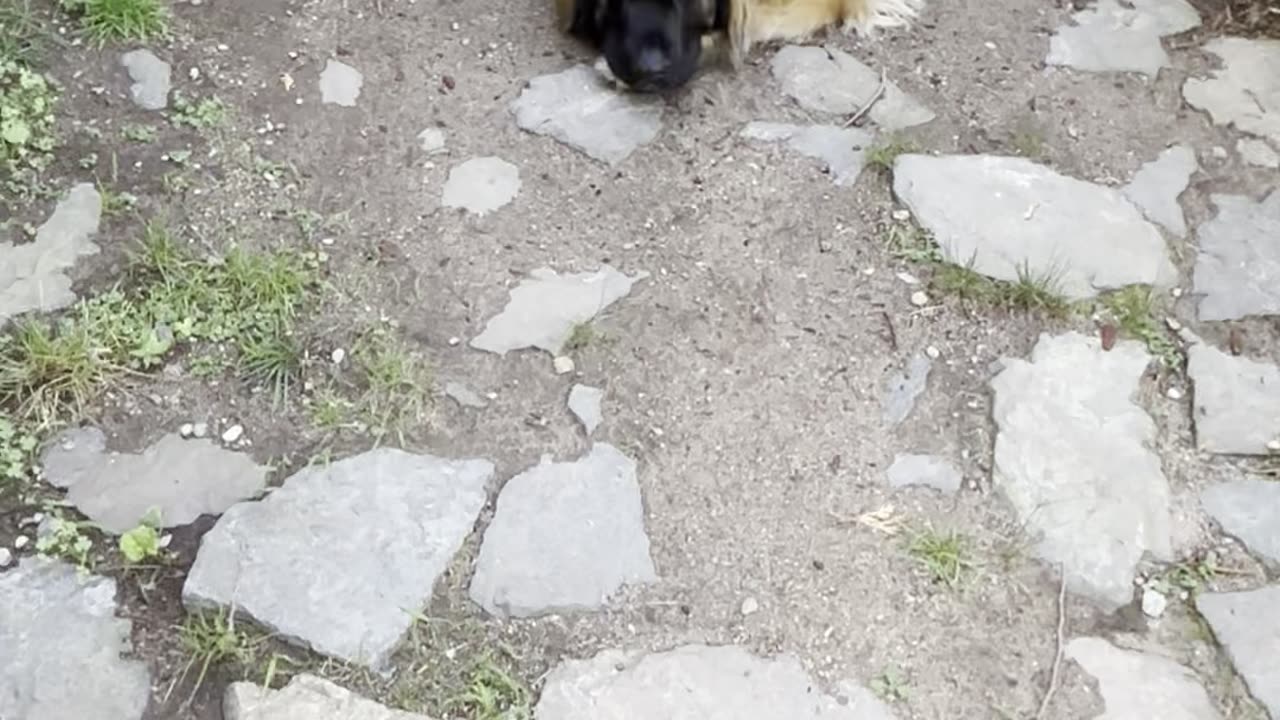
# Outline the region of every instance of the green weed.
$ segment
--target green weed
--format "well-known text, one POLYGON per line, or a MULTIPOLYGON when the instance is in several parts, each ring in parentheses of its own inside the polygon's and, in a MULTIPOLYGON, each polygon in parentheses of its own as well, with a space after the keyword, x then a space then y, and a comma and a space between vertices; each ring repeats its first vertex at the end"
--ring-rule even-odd
POLYGON ((912 223, 905 222, 891 224, 885 234, 884 241, 891 255, 895 258, 912 262, 935 263, 941 263, 943 259, 940 248, 933 241, 927 232, 912 223))
POLYGON ((51 30, 48 23, 42 21, 34 10, 32 0, 0 0, 0 64, 10 60, 30 66, 35 64, 37 57, 48 45, 61 42, 56 33, 51 30))
POLYGON ((148 144, 155 141, 157 137, 157 131, 152 127, 144 125, 135 125, 131 124, 122 128, 121 133, 122 138, 128 141, 143 144, 148 144))
POLYGON ((1050 272, 1036 274, 1026 264, 1018 269, 1018 280, 1011 282, 994 280, 972 269, 972 260, 968 265, 944 264, 938 266, 930 283, 939 294, 947 294, 963 300, 1028 311, 1039 312, 1058 317, 1067 315, 1071 310, 1072 306, 1069 300, 1060 294, 1056 277, 1050 272))
POLYGON ((141 41, 167 37, 170 12, 162 0, 60 0, 63 9, 79 18, 80 23, 89 39, 100 47, 111 41, 141 41))
POLYGON ((227 109, 220 99, 213 97, 193 101, 179 93, 175 93, 171 105, 172 109, 169 116, 171 123, 178 127, 186 126, 196 130, 203 130, 215 128, 223 124, 226 119, 227 109))
POLYGON ((408 348, 399 337, 388 328, 378 327, 366 333, 355 344, 352 354, 355 366, 361 377, 364 393, 357 404, 358 410, 376 439, 380 441, 386 434, 394 434, 403 446, 405 431, 423 419, 431 403, 432 372, 426 361, 408 348))
POLYGON ((148 561, 162 558, 164 554, 160 533, 161 521, 158 510, 152 509, 138 525, 122 534, 118 541, 118 547, 127 562, 132 565, 138 565, 148 561))
POLYGON ((83 571, 90 570, 92 564, 90 554, 93 548, 93 540, 82 532, 83 524, 67 519, 59 512, 53 512, 48 519, 50 524, 48 532, 37 540, 36 545, 37 552, 43 555, 67 560, 83 571))
POLYGON ((895 668, 890 667, 885 669, 880 675, 872 679, 870 685, 873 692, 882 699, 888 702, 901 702, 907 700, 909 688, 908 683, 895 668))
POLYGON ((228 663, 246 665, 250 663, 254 656, 256 643, 248 634, 236 628, 233 615, 226 613, 201 612, 187 617, 179 629, 179 641, 188 658, 180 677, 185 678, 194 667, 200 668, 193 686, 192 697, 198 692, 211 668, 228 663))
POLYGON ((470 720, 532 720, 530 692, 526 687, 486 656, 475 663, 467 678, 468 682, 464 691, 449 704, 464 711, 470 720))
POLYGON ((0 495, 13 488, 20 488, 33 476, 36 451, 38 447, 38 441, 35 435, 26 431, 12 418, 0 412, 0 495))
POLYGON ((15 60, 0 57, 0 176, 4 176, 4 187, 15 196, 28 198, 35 189, 39 174, 49 166, 57 143, 55 132, 55 111, 60 90, 49 78, 26 67, 15 60))
POLYGON ((302 372, 303 353, 296 339, 286 326, 278 326, 267 332, 250 336, 242 340, 239 345, 241 374, 247 381, 272 389, 274 402, 278 405, 286 400, 292 387, 302 372))
POLYGON ((883 140, 877 142, 866 150, 864 157, 864 162, 867 167, 885 172, 892 172, 894 162, 899 155, 916 152, 919 148, 910 141, 896 133, 883 140))
POLYGON ((581 322, 574 325, 568 338, 564 343, 563 350, 567 352, 573 352, 585 349, 593 343, 597 338, 597 332, 591 323, 589 322, 581 322))
POLYGON ((968 539, 956 532, 941 533, 929 528, 913 533, 907 551, 927 573, 934 582, 942 583, 952 588, 957 587, 964 574, 974 568, 968 539))
POLYGON ((1182 368, 1184 358, 1177 344, 1157 317, 1155 295, 1150 287, 1133 285, 1106 295, 1102 301, 1105 311, 1125 335, 1143 342, 1151 354, 1155 356, 1164 367, 1176 371, 1182 368))

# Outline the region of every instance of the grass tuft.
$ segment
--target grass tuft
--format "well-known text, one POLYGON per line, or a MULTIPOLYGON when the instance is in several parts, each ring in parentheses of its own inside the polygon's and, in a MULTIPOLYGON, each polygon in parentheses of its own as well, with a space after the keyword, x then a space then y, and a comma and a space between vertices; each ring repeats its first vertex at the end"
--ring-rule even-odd
POLYGON ((352 352, 354 364, 360 375, 364 391, 357 405, 359 412, 377 441, 389 434, 395 435, 399 443, 403 446, 405 432, 423 419, 431 404, 432 371, 427 361, 415 353, 390 328, 378 327, 367 332, 356 342, 352 352))
POLYGON ((486 656, 477 661, 468 675, 466 689, 449 704, 464 711, 470 720, 531 720, 532 716, 530 693, 528 689, 486 656))
POLYGON ((971 557, 970 544, 966 537, 956 532, 941 533, 929 528, 913 533, 907 551, 927 573, 934 582, 944 584, 953 589, 958 586, 964 574, 973 569, 974 565, 971 557))
POLYGON ((899 134, 895 133, 886 138, 878 141, 865 151, 864 162, 867 167, 884 172, 892 172, 894 162, 899 155, 918 151, 918 147, 913 143, 899 134))
POLYGON ((79 17, 81 25, 89 39, 100 47, 109 42, 134 41, 143 41, 167 37, 170 18, 169 9, 162 0, 62 0, 62 8, 79 17))
POLYGON ((1156 295, 1149 286, 1135 285, 1126 287, 1103 297, 1102 302, 1105 312, 1113 320, 1124 335, 1141 341, 1163 366, 1170 370, 1177 371, 1183 367, 1184 359, 1182 352, 1161 321, 1157 319, 1156 295))

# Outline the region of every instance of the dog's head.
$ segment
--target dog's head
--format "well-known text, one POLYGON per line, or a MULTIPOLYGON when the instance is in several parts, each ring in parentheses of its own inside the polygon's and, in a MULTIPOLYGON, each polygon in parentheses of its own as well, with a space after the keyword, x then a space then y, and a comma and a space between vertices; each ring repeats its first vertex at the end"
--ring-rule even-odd
POLYGON ((716 6, 728 1, 712 2, 705 0, 576 0, 571 31, 598 44, 613 75, 632 89, 642 92, 659 92, 675 90, 690 80, 699 68, 704 35, 716 25, 716 6))

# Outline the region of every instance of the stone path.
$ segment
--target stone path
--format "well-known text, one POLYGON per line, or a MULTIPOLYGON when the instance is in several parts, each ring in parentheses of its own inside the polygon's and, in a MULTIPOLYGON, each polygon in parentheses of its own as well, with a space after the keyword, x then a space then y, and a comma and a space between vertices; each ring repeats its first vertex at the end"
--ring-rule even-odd
MULTIPOLYGON (((1200 49, 1220 62, 1200 67, 1167 40, 1201 22, 1184 0, 1098 1, 1054 15, 1047 36, 1029 44, 1044 11, 999 2, 988 34, 951 29, 967 11, 942 7, 924 39, 857 49, 791 45, 765 50, 759 68, 700 79, 687 97, 669 100, 620 94, 588 64, 561 60, 530 37, 473 45, 475 23, 417 27, 412 63, 388 39, 354 54, 321 24, 290 27, 300 89, 279 107, 307 132, 262 145, 314 159, 322 186, 353 206, 363 237, 408 251, 372 271, 352 303, 410 329, 441 367, 434 382, 445 397, 422 450, 362 447, 269 484, 267 466, 240 437, 171 427, 130 451, 113 450, 112 417, 59 434, 41 452, 42 479, 108 538, 127 532, 155 511, 170 530, 210 520, 180 581, 183 609, 231 614, 353 672, 342 676, 321 662, 274 688, 231 682, 220 707, 227 720, 428 718, 390 707, 445 702, 372 692, 428 669, 399 661, 420 623, 453 626, 468 618, 550 655, 528 704, 536 720, 993 718, 1253 720, 1262 708, 1280 719, 1280 484, 1257 469, 1280 452, 1280 348, 1268 324, 1280 309, 1280 42, 1217 37, 1200 49), (1147 285, 1170 311, 1135 330, 1101 304, 1095 315, 1049 321, 955 300, 919 277, 942 272, 911 252, 968 268, 979 282, 1042 283, 1074 304, 1147 285), (1056 137, 1078 139, 1080 122, 1110 146, 990 152, 984 112, 968 95, 1013 114, 1018 82, 1035 88, 1031 102, 1052 102, 1056 137), (990 52, 994 86, 968 80, 959 97, 946 84, 990 52), (973 548, 929 547, 932 525, 958 526, 973 548), (1110 88, 1125 90, 1130 117, 1088 104, 1110 88), (894 247, 893 232, 918 226, 938 247, 894 247), (903 131, 918 131, 933 144, 884 155, 903 131), (1163 340, 1187 368, 1157 369, 1163 340), (1199 614, 1214 642, 1190 641, 1199 614), (1166 124, 1182 101, 1195 112, 1166 124)), ((33 554, 24 523, 0 572, 0 719, 151 720, 172 709, 157 697, 153 656, 135 657, 118 580, 33 554)), ((105 197, 90 182, 74 183, 27 242, 0 242, 0 321, 71 306, 86 259, 100 252, 105 197)), ((164 112, 176 87, 199 74, 162 48, 113 55, 113 89, 139 115, 164 112)), ((261 58, 228 88, 293 91, 295 79, 261 58)), ((344 239, 318 238, 326 253, 365 257, 344 239)), ((484 644, 472 637, 431 651, 434 660, 484 644)), ((301 437, 298 415, 281 414, 279 435, 301 437)), ((242 210, 242 198, 212 186, 207 192, 242 210)))

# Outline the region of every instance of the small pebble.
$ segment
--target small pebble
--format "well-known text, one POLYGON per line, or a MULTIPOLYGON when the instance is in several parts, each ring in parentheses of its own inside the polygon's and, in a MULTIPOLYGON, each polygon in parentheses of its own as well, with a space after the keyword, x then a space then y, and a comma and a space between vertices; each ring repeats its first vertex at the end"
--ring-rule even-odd
POLYGON ((919 280, 915 276, 908 272, 903 271, 896 274, 896 277, 901 281, 909 285, 915 285, 919 284, 919 280))
POLYGON ((573 372, 575 368, 574 360, 567 356, 559 356, 554 359, 553 366, 556 374, 561 375, 573 372))
POLYGON ((205 438, 208 434, 208 424, 204 422, 193 423, 193 429, 192 433, 195 438, 205 438))
POLYGON ((0 568, 6 568, 12 564, 13 560, 13 554, 8 548, 0 548, 0 568))
POLYGON ((346 351, 340 347, 332 351, 331 358, 334 365, 341 365, 346 356, 346 351))
POLYGON ((1168 602, 1166 597, 1161 593, 1150 588, 1146 588, 1143 593, 1142 600, 1142 609, 1144 614, 1152 618, 1158 618, 1163 615, 1167 607, 1168 602))
POLYGON ((179 433, 184 438, 190 438, 194 433, 194 424, 190 423, 185 423, 180 426, 179 433))
POLYGON ((1270 440, 1266 445, 1267 449, 1272 452, 1280 452, 1280 439, 1270 440))
POLYGON ((237 424, 230 427, 222 433, 222 441, 227 444, 233 444, 240 440, 244 434, 244 429, 242 425, 237 424))
POLYGON ((926 348, 926 355, 931 359, 935 360, 939 358, 941 354, 940 350, 934 346, 931 345, 926 348))
POLYGON ((451 346, 455 346, 460 345, 461 339, 455 336, 448 339, 448 344, 451 346))
POLYGON ((759 602, 754 598, 748 597, 742 602, 741 609, 742 615, 747 616, 754 614, 759 610, 759 602))
POLYGON ((910 212, 905 209, 895 209, 891 214, 894 220, 901 221, 907 221, 910 217, 910 212))
POLYGON ((1166 395, 1170 400, 1181 400, 1184 396, 1184 392, 1180 388, 1174 387, 1167 388, 1166 395))
POLYGON ((928 295, 923 291, 915 291, 910 298, 910 302, 917 307, 923 307, 929 304, 930 300, 928 295))
POLYGON ((15 550, 21 550, 27 546, 30 541, 28 537, 24 535, 20 535, 15 538, 13 542, 13 546, 15 550))

